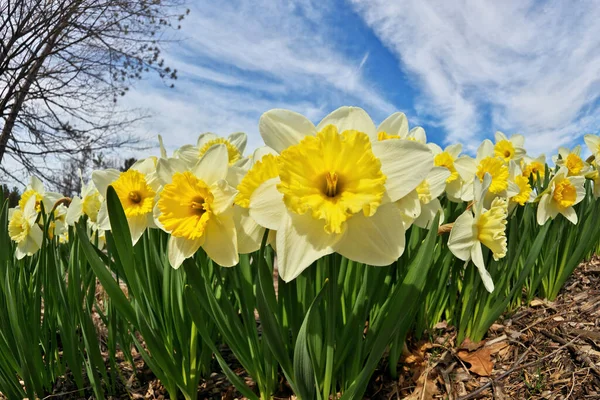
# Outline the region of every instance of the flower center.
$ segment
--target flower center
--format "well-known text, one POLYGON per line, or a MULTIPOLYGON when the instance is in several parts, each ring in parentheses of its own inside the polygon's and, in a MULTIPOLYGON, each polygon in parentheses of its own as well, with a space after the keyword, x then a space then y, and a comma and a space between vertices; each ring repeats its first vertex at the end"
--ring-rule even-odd
POLYGON ((420 202, 424 204, 428 204, 432 199, 430 188, 428 182, 425 180, 419 184, 416 189, 420 202))
POLYGON ((37 192, 33 189, 27 189, 22 195, 19 201, 19 206, 21 210, 24 210, 25 205, 26 205, 28 200, 33 196, 37 197, 36 198, 36 202, 35 209, 37 213, 41 212, 41 202, 43 198, 41 194, 37 192))
POLYGON ((566 159, 566 164, 565 164, 569 171, 569 176, 575 175, 579 174, 584 167, 584 163, 582 159, 577 155, 573 153, 569 153, 566 159))
POLYGON ((505 199, 495 198, 492 202, 490 209, 482 213, 477 223, 478 240, 492 251, 494 259, 497 260, 505 256, 507 249, 507 242, 505 230, 507 222, 507 207, 505 199))
POLYGON ((337 196, 338 176, 335 172, 328 172, 325 176, 326 183, 325 194, 328 197, 333 198, 337 196))
POLYGON ((434 157, 434 165, 443 167, 447 168, 451 172, 450 176, 446 179, 446 183, 452 182, 458 179, 459 175, 454 166, 454 160, 452 156, 445 151, 438 154, 434 157))
POLYGON ((560 179, 555 183, 555 187, 553 195, 554 200, 563 208, 566 208, 571 206, 575 203, 577 195, 575 186, 567 179, 560 179))
POLYGON ((161 213, 158 219, 167 231, 170 231, 171 235, 177 237, 181 237, 192 240, 201 239, 204 235, 206 226, 212 215, 211 205, 215 199, 210 189, 205 182, 201 180, 191 173, 186 171, 182 173, 175 173, 170 184, 165 185, 161 193, 157 205, 161 213))
POLYGON ((114 182, 111 185, 115 190, 122 204, 126 217, 145 215, 153 211, 155 192, 147 183, 144 175, 138 171, 131 169, 120 174, 119 178, 114 182))
POLYGON ((511 200, 518 203, 522 206, 528 201, 532 192, 532 188, 529 184, 529 178, 522 176, 515 176, 515 182, 520 190, 518 194, 512 197, 511 200))
POLYGON ((226 139, 222 138, 217 138, 212 140, 211 140, 204 144, 202 148, 200 148, 198 157, 200 158, 212 147, 216 145, 223 144, 226 146, 228 154, 229 165, 233 164, 241 158, 242 156, 238 148, 226 139))
POLYGON ((483 158, 478 165, 476 175, 482 182, 485 173, 490 173, 492 180, 489 191, 495 194, 499 194, 500 193, 508 188, 508 179, 509 175, 507 167, 501 159, 492 157, 483 158))
POLYGON ((325 221, 324 229, 329 234, 342 232, 345 227, 345 222, 355 214, 362 211, 366 217, 374 215, 382 200, 385 190, 386 177, 381 171, 381 162, 373 154, 369 138, 365 133, 351 130, 340 133, 334 125, 328 125, 315 136, 307 136, 299 143, 284 150, 279 157, 279 174, 281 182, 277 187, 284 196, 284 203, 289 210, 300 215, 310 211, 313 218, 325 221))
POLYGON ((538 162, 530 162, 525 168, 523 172, 523 176, 527 178, 528 178, 533 175, 532 179, 535 183, 537 180, 537 176, 539 172, 540 179, 543 179, 545 175, 545 166, 538 162))
POLYGON ((505 162, 510 161, 514 155, 515 151, 513 144, 508 140, 502 140, 495 144, 494 148, 495 156, 503 158, 505 162))

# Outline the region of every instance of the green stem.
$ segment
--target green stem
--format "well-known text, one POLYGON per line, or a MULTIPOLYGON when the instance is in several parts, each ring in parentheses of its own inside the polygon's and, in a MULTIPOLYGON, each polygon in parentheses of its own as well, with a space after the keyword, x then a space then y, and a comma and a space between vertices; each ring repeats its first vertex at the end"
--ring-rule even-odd
MULTIPOLYGON (((330 391, 332 388, 333 381, 332 377, 333 373, 334 357, 335 341, 337 302, 337 278, 335 261, 333 260, 333 256, 328 256, 326 261, 327 275, 329 279, 329 286, 327 289, 327 321, 326 344, 326 359, 325 374, 323 388, 323 399, 325 400, 329 399, 330 391)), ((332 393, 336 393, 334 389, 332 393)))

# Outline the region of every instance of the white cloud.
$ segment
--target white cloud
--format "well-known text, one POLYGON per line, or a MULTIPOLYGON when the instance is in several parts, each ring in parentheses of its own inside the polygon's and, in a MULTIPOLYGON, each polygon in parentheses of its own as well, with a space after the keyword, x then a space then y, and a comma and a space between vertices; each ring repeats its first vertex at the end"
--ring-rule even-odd
POLYGON ((493 134, 494 129, 524 133, 528 139, 527 147, 531 152, 552 151, 562 144, 570 144, 578 137, 590 130, 597 130, 600 119, 597 105, 600 82, 600 10, 596 1, 561 2, 511 1, 479 1, 407 0, 390 2, 385 0, 352 0, 357 11, 383 42, 401 61, 403 67, 410 76, 416 77, 421 94, 417 100, 416 108, 419 113, 440 122, 448 133, 447 141, 459 141, 469 145, 476 139, 493 134), (491 132, 483 131, 487 126, 491 117, 491 132))
POLYGON ((302 113, 315 122, 339 105, 348 104, 363 106, 379 121, 396 110, 362 74, 362 68, 368 61, 368 52, 356 58, 347 57, 341 49, 336 49, 332 38, 335 30, 328 21, 331 10, 314 1, 279 2, 263 1, 203 1, 192 5, 190 14, 182 23, 181 41, 167 49, 165 56, 167 64, 177 69, 180 78, 173 91, 152 80, 146 80, 122 100, 125 106, 146 109, 153 116, 140 126, 139 133, 148 136, 163 134, 167 146, 172 149, 186 143, 195 143, 198 133, 210 131, 223 135, 242 130, 249 134, 249 149, 261 145, 257 128, 260 114, 272 108, 287 108, 302 113))

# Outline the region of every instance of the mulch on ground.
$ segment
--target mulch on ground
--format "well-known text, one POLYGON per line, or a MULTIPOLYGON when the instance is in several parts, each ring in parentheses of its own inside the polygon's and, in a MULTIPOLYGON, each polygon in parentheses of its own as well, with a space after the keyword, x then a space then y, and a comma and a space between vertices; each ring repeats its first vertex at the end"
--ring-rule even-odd
MULTIPOLYGON (((456 331, 441 323, 421 341, 408 340, 399 368, 399 379, 392 379, 388 372, 386 360, 381 363, 380 369, 374 374, 365 397, 369 399, 407 399, 416 400, 439 399, 457 400, 480 399, 549 399, 600 399, 600 258, 595 258, 578 267, 553 303, 536 298, 530 305, 502 318, 491 327, 485 340, 479 343, 467 342, 456 344, 456 331)), ((121 357, 120 372, 125 381, 118 389, 121 394, 112 399, 164 399, 169 397, 161 384, 146 366, 139 355, 135 354, 135 369, 121 357)), ((215 372, 199 386, 198 399, 243 399, 222 373, 215 372)), ((93 393, 86 391, 83 398, 67 377, 57 382, 52 395, 45 399, 93 398, 93 393)), ((231 353, 224 348, 223 353, 235 372, 252 384, 231 353)), ((280 394, 275 399, 294 399, 287 394, 287 385, 282 381, 280 394)))

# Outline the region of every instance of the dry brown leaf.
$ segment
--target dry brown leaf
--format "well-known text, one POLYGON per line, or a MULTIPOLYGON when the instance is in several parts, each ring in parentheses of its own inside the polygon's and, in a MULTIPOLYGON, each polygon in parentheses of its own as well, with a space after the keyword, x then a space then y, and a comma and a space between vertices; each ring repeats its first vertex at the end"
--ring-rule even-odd
POLYGON ((472 342, 469 338, 465 338, 464 340, 459 347, 459 349, 462 349, 467 350, 470 352, 474 351, 478 349, 484 345, 485 343, 484 341, 476 342, 478 343, 472 342))
POLYGON ((430 374, 432 373, 431 369, 425 369, 418 378, 416 382, 416 386, 413 392, 408 396, 403 399, 408 400, 433 400, 435 396, 439 394, 439 390, 435 382, 434 377, 430 374))
POLYGON ((458 357, 463 361, 471 365, 468 370, 480 376, 490 376, 493 368, 493 364, 491 358, 490 347, 484 347, 474 352, 470 352, 462 350, 457 353, 458 357))
POLYGON ((486 345, 485 348, 489 349, 490 353, 490 355, 496 354, 497 353, 503 349, 509 346, 509 343, 508 343, 504 341, 502 342, 500 342, 494 343, 490 345, 486 345))

